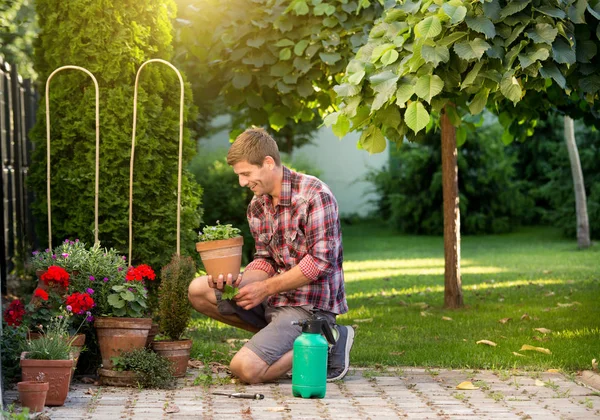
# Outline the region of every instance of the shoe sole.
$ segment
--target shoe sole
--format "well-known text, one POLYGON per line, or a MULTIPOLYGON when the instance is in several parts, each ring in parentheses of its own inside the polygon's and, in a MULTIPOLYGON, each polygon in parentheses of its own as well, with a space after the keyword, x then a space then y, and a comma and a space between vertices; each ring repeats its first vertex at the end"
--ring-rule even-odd
POLYGON ((352 327, 348 327, 347 332, 348 330, 348 335, 347 335, 345 351, 346 351, 345 358, 347 363, 344 369, 337 377, 329 378, 328 377, 327 382, 331 382, 343 379, 346 375, 349 369, 350 364, 350 360, 349 355, 353 344, 354 338, 354 330, 352 327))

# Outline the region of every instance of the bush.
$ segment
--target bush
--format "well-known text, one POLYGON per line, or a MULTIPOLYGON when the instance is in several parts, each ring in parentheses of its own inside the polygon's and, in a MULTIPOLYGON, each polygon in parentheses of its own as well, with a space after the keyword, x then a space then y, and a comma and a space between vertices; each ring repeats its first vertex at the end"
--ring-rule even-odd
MULTIPOLYGON (((459 185, 461 220, 461 231, 466 234, 494 233, 507 232, 520 223, 532 203, 520 192, 521 182, 516 180, 513 165, 515 159, 506 155, 504 146, 501 142, 501 128, 496 124, 480 127, 476 132, 470 133, 467 142, 458 149, 459 185)), ((366 178, 373 183, 380 197, 377 203, 381 217, 401 232, 409 233, 438 235, 443 233, 443 212, 441 146, 439 133, 430 133, 424 144, 405 143, 397 150, 391 152, 390 166, 380 171, 371 171, 366 178)))
POLYGON ((138 373, 138 385, 143 388, 173 388, 175 381, 170 361, 162 357, 148 349, 144 348, 121 353, 121 356, 113 358, 114 369, 118 371, 132 371, 138 373))
POLYGON ((21 353, 26 350, 26 342, 27 328, 25 324, 17 326, 10 326, 3 322, 2 329, 0 335, 0 349, 2 368, 2 382, 4 386, 17 382, 21 372, 19 361, 21 353))
POLYGON ((159 303, 160 331, 167 335, 171 340, 179 340, 186 329, 191 316, 191 310, 192 308, 187 296, 189 284, 194 278, 196 270, 195 264, 191 257, 183 257, 175 255, 169 264, 162 268, 161 275, 162 280, 159 290, 159 303))
MULTIPOLYGON (((174 1, 147 0, 116 2, 41 0, 35 2, 41 31, 36 44, 35 65, 42 87, 52 71, 65 64, 84 66, 97 77, 100 90, 100 124, 99 239, 105 247, 113 247, 126 255, 128 250, 129 176, 134 81, 139 65, 151 58, 170 60, 172 55, 171 38, 171 19, 174 15, 174 1)), ((133 265, 142 262, 158 267, 167 264, 176 247, 176 204, 179 125, 179 80, 172 70, 161 64, 152 64, 144 68, 139 83, 133 207, 133 265)), ((52 234, 54 244, 66 237, 77 237, 87 243, 93 243, 95 158, 95 91, 88 75, 68 69, 53 78, 50 91, 51 125, 52 234)), ((44 243, 47 233, 46 161, 45 109, 40 105, 37 122, 31 134, 35 147, 33 154, 29 181, 36 198, 32 206, 40 239, 44 243)), ((200 204, 201 189, 186 171, 182 181, 182 207, 181 220, 183 252, 191 254, 201 216, 200 204)), ((187 128, 184 132, 184 166, 194 154, 194 146, 187 128)), ((185 121, 192 117, 191 92, 186 83, 185 121)))

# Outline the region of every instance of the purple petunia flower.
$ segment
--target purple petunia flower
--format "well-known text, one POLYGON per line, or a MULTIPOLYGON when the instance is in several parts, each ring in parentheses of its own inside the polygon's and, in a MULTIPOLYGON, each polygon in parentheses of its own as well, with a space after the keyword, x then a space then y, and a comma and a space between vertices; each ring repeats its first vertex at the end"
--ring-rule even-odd
POLYGON ((106 277, 104 278, 103 279, 104 282, 108 282, 110 280, 106 277))
POLYGON ((79 239, 76 239, 75 242, 78 243, 79 241, 79 239))
POLYGON ((56 260, 57 258, 57 256, 53 254, 52 257, 53 260, 56 260))
POLYGON ((119 272, 123 270, 123 267, 118 267, 118 270, 119 272))
POLYGON ((94 294, 94 290, 90 288, 87 288, 86 291, 89 295, 93 295, 94 294))
POLYGON ((72 311, 72 307, 71 305, 67 305, 66 308, 67 311, 70 312, 72 311))
POLYGON ((90 281, 95 281, 95 277, 90 275, 89 278, 90 281))
POLYGON ((63 258, 68 258, 69 256, 69 254, 67 253, 63 253, 61 254, 63 258))
POLYGON ((37 256, 39 253, 39 251, 35 250, 37 251, 34 251, 33 250, 32 255, 37 256))
POLYGON ((121 258, 125 261, 127 258, 128 257, 124 256, 121 258))
POLYGON ((128 291, 133 292, 133 289, 132 288, 128 288, 128 291))
POLYGON ((48 253, 50 252, 50 249, 46 249, 45 252, 48 253))
POLYGON ((87 322, 91 322, 94 321, 94 317, 90 315, 91 316, 87 316, 86 320, 87 322))

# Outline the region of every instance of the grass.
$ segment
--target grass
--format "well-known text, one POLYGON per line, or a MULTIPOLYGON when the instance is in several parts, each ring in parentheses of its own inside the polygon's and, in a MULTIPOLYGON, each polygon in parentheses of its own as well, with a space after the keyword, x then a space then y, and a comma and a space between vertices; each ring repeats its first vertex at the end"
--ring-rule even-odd
MULTIPOLYGON (((562 238, 557 230, 550 228, 524 228, 513 234, 463 237, 461 271, 465 307, 457 310, 443 309, 444 278, 443 239, 438 237, 399 235, 382 226, 368 225, 344 226, 344 266, 349 312, 337 318, 339 323, 356 326, 356 339, 352 354, 352 366, 421 366, 433 368, 468 368, 545 370, 551 368, 572 371, 591 368, 592 358, 600 359, 600 303, 600 247, 596 246, 584 251, 577 250, 576 241, 562 238), (520 350, 523 344, 549 349, 552 354, 520 350), (480 340, 490 340, 498 345, 475 344, 480 340), (543 328, 551 331, 541 333, 534 328, 543 328), (509 318, 504 324, 498 321, 509 318)), ((193 355, 202 360, 227 363, 233 354, 243 343, 226 339, 250 338, 249 334, 196 315, 192 323, 195 328, 193 355)))

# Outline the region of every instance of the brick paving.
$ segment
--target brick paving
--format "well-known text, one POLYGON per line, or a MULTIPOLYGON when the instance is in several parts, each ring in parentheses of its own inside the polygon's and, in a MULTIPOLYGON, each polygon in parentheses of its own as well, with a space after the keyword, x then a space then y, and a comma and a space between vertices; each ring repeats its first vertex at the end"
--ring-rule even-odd
MULTIPOLYGON (((179 381, 175 390, 143 390, 135 388, 103 387, 78 381, 74 382, 64 406, 45 409, 38 419, 82 419, 105 420, 132 419, 315 419, 395 419, 399 418, 422 419, 600 419, 600 389, 594 388, 600 383, 599 376, 588 372, 584 375, 571 377, 559 373, 429 369, 409 368, 390 369, 353 369, 344 380, 328 384, 325 399, 293 398, 291 390, 291 380, 282 380, 278 383, 247 386, 240 384, 221 384, 208 387, 193 384, 200 370, 188 368, 188 376, 179 381), (231 399, 225 396, 212 395, 213 391, 260 393, 266 395, 263 400, 231 399), (476 390, 458 390, 455 385, 468 380, 480 388, 476 390)), ((5 392, 5 404, 14 403, 18 397, 15 389, 5 392)), ((222 375, 219 383, 229 382, 222 375)))

